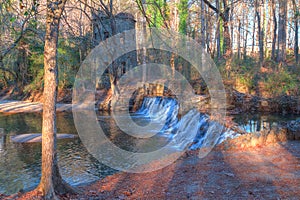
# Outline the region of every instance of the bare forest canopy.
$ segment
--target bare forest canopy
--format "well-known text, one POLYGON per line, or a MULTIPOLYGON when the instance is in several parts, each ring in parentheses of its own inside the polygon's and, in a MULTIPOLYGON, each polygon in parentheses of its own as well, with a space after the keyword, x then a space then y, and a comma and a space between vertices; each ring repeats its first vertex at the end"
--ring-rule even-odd
MULTIPOLYGON (((72 89, 74 80, 81 63, 88 54, 105 37, 97 40, 96 35, 107 34, 105 38, 127 29, 123 28, 104 32, 95 26, 95 22, 104 27, 117 20, 121 13, 129 14, 133 19, 135 28, 145 26, 171 29, 194 39, 208 52, 215 61, 223 77, 225 84, 242 92, 271 97, 282 95, 290 95, 299 96, 300 75, 299 54, 299 34, 300 4, 299 0, 127 0, 69 0, 66 4, 61 20, 58 50, 59 88, 62 93, 66 93, 72 89)), ((0 9, 0 84, 1 96, 8 92, 19 98, 31 98, 35 95, 42 93, 44 81, 43 79, 44 71, 43 67, 46 6, 46 0, 1 0, 0 9)), ((176 70, 186 75, 196 89, 201 81, 194 77, 192 72, 185 73, 185 69, 176 68, 176 70)), ((113 70, 107 70, 111 81, 107 81, 109 86, 117 77, 113 70)), ((205 92, 204 88, 200 88, 198 93, 205 92)), ((184 64, 182 68, 189 68, 188 64, 184 64)))

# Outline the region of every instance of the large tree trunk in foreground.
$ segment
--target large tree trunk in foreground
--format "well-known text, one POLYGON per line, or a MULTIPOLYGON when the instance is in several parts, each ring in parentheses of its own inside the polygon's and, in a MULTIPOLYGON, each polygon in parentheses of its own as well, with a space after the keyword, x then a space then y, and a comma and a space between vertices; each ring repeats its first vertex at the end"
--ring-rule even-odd
POLYGON ((70 188, 63 181, 60 175, 58 167, 56 151, 56 105, 58 81, 57 52, 59 27, 60 19, 66 0, 47 0, 47 14, 46 29, 44 53, 44 99, 43 112, 42 135, 42 174, 40 183, 37 190, 41 192, 45 199, 55 199, 55 193, 59 193, 70 192, 70 188))

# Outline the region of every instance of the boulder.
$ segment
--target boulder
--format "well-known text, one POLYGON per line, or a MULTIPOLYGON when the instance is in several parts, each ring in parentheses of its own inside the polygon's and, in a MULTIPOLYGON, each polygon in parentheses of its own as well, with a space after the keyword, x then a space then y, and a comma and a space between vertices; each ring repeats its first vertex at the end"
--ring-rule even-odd
POLYGON ((288 139, 293 140, 300 140, 300 119, 296 120, 294 120, 288 123, 287 125, 287 129, 288 139))

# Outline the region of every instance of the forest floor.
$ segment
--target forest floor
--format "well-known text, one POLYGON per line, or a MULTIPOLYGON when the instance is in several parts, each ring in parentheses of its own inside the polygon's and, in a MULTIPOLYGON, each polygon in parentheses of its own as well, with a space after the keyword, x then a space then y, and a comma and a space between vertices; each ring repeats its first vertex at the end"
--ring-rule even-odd
MULTIPOLYGON (((60 199, 299 199, 300 195, 300 141, 290 141, 286 143, 279 143, 261 147, 257 147, 229 150, 216 149, 203 159, 199 159, 196 151, 192 151, 187 153, 174 163, 158 171, 140 174, 133 174, 121 172, 89 185, 79 187, 81 194, 75 195, 67 194, 63 196, 59 196, 60 199)), ((35 192, 29 192, 22 196, 14 196, 20 199, 40 199, 35 192)))

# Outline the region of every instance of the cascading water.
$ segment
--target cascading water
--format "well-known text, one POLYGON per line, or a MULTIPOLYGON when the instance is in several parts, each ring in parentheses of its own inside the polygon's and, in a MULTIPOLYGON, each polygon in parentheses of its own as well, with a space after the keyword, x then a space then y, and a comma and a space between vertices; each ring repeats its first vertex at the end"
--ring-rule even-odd
POLYGON ((164 122, 164 126, 163 127, 160 131, 160 133, 164 134, 168 134, 173 133, 176 131, 178 124, 178 115, 179 107, 178 103, 175 99, 171 98, 168 98, 157 97, 153 98, 144 98, 144 100, 141 107, 135 114, 142 115, 148 118, 152 121, 149 123, 159 123, 164 122))
POLYGON ((199 112, 195 109, 191 110, 179 119, 178 118, 179 109, 179 105, 177 101, 172 98, 154 97, 145 97, 141 106, 139 110, 134 114, 141 115, 151 120, 149 123, 164 123, 163 127, 158 133, 169 136, 174 144, 177 144, 174 146, 180 150, 188 148, 194 150, 202 147, 206 147, 213 146, 222 142, 228 138, 233 138, 238 136, 239 134, 231 130, 226 128, 219 123, 218 122, 209 120, 209 116, 205 114, 199 112))

